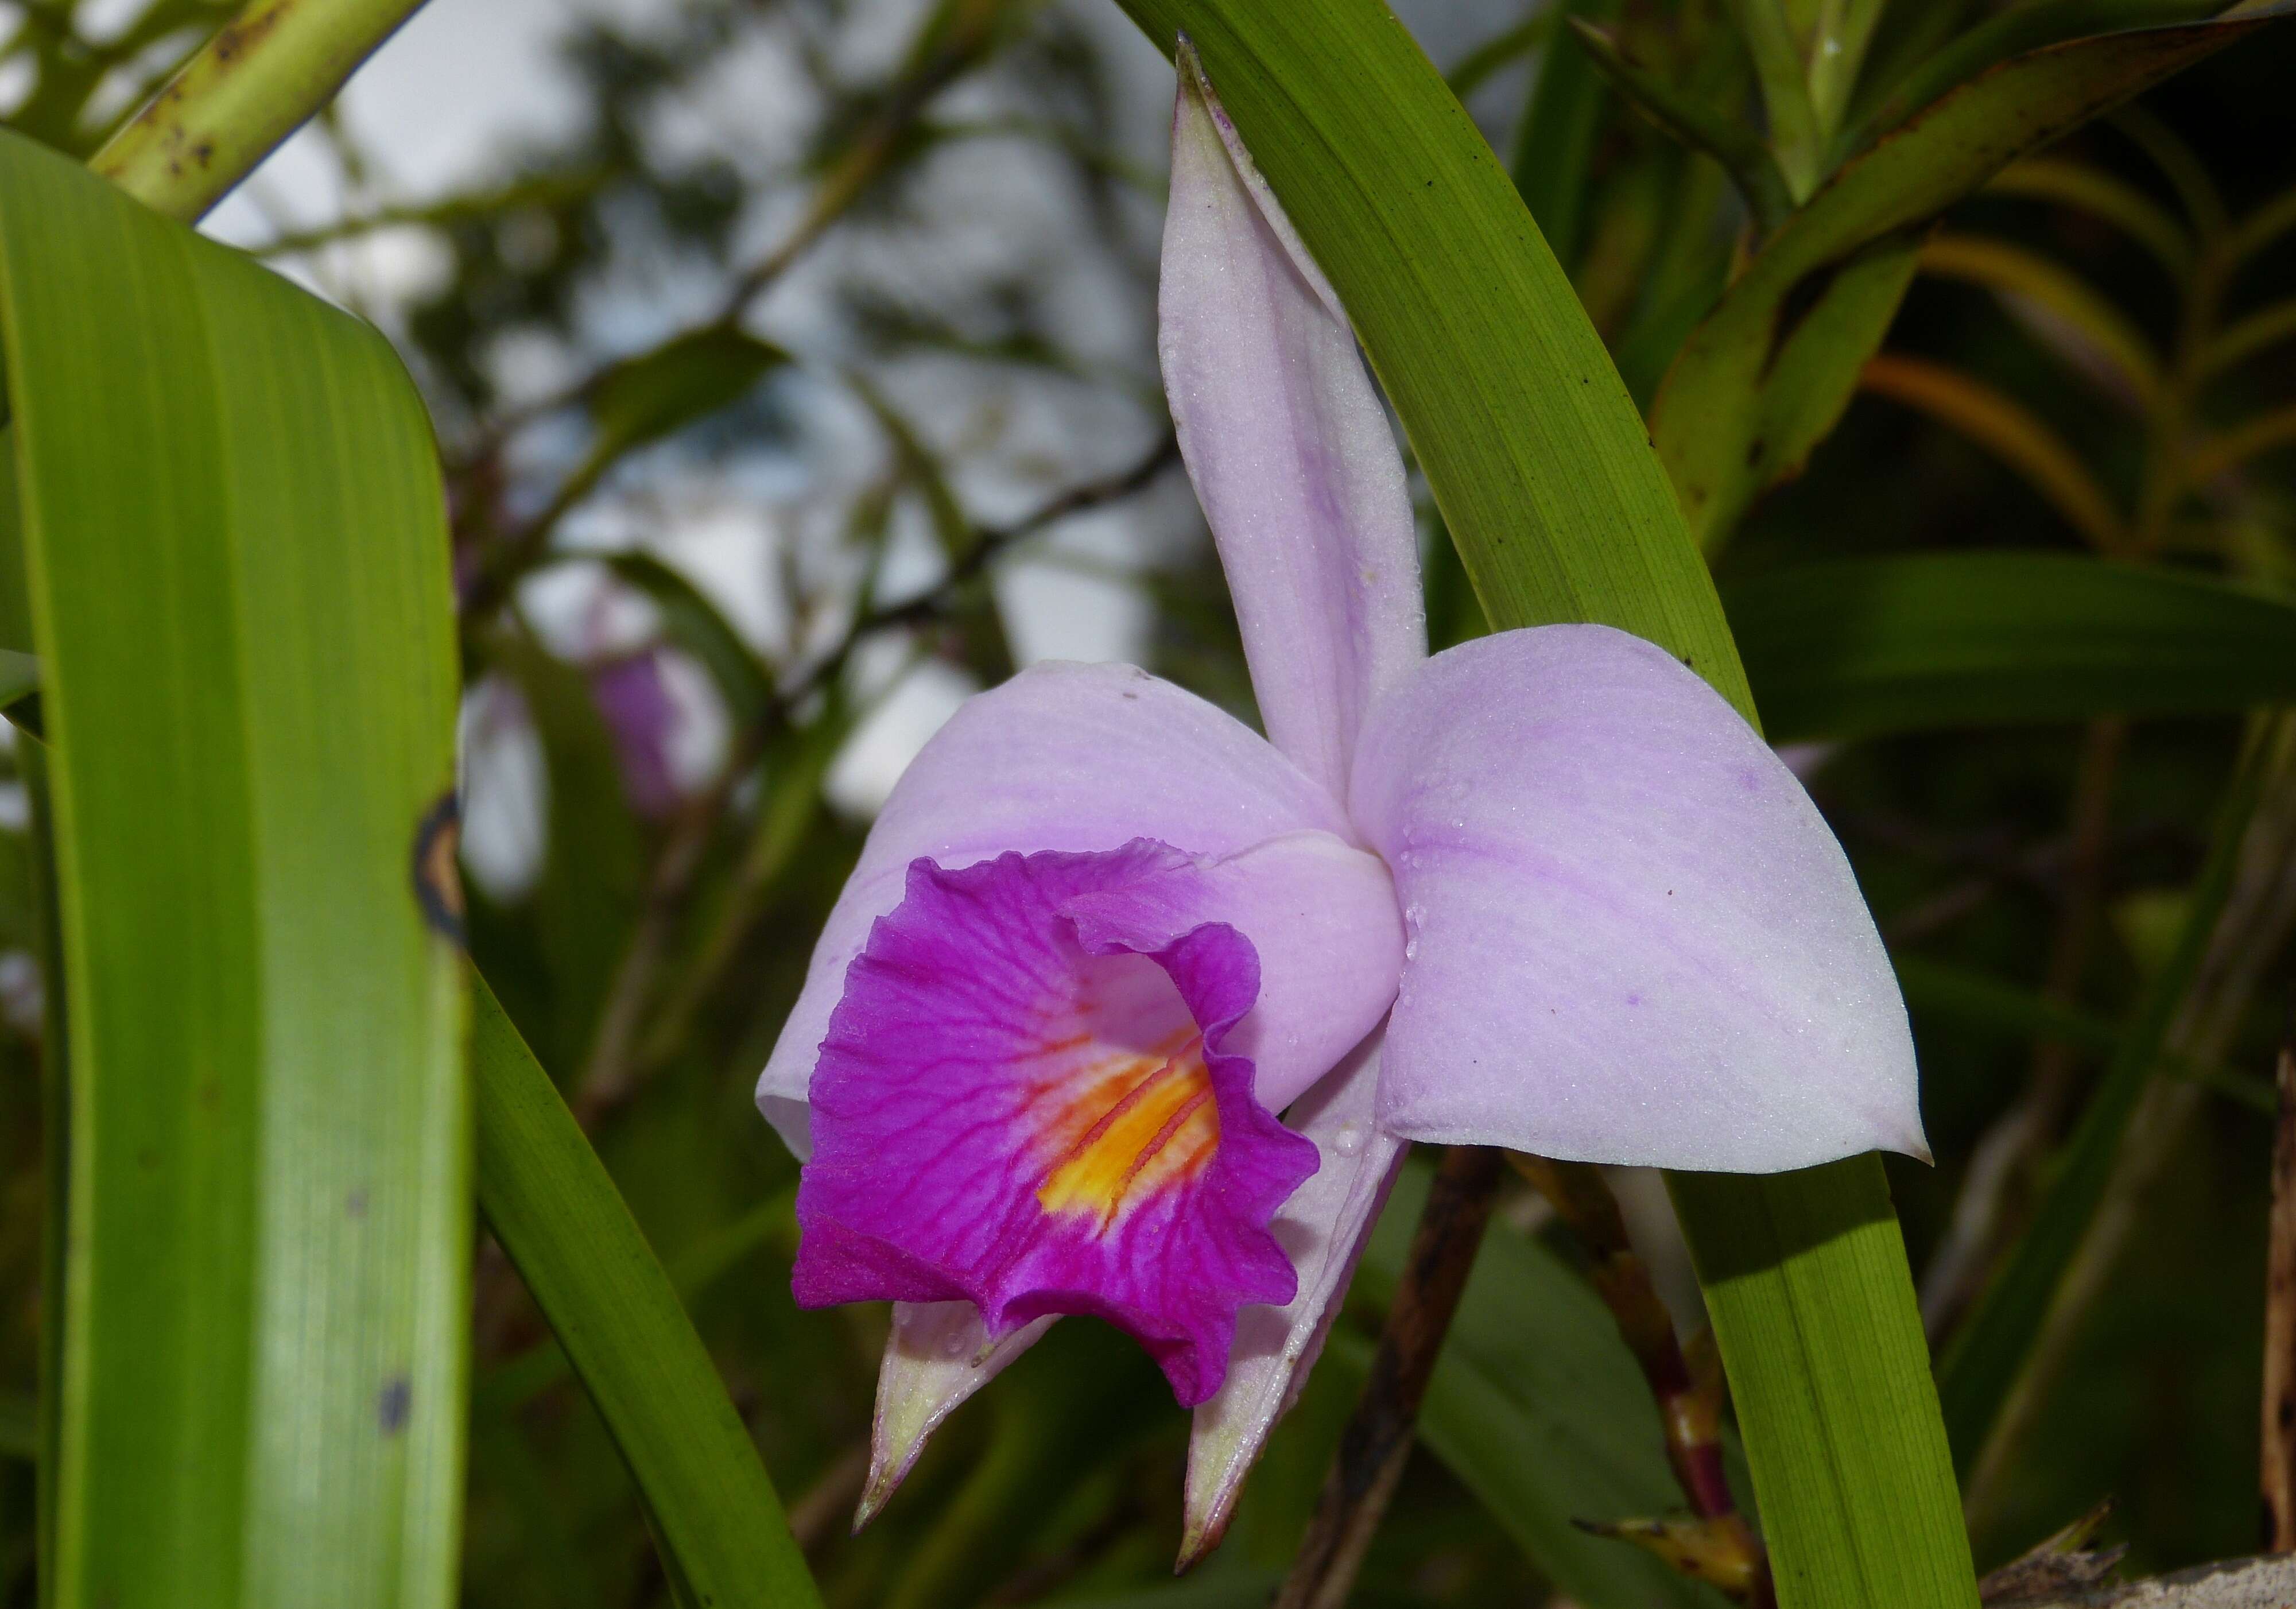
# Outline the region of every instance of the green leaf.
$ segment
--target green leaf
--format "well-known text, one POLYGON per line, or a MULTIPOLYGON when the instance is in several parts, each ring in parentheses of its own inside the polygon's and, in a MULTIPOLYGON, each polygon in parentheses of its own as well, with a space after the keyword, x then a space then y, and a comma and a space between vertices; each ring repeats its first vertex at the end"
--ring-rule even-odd
POLYGON ((2213 931, 2231 891, 2243 839, 2271 770, 2260 744, 2248 756, 2222 809, 2210 858, 2194 886, 2174 953, 2147 986, 2117 1052, 2094 1090, 2026 1233, 2005 1259, 1939 1362, 1939 1392, 1957 1467, 1972 1466, 2021 1373, 2109 1186, 2126 1133, 2163 1051, 2171 1026, 2202 965, 2213 931))
POLYGON ((730 325, 713 324, 682 335, 608 369, 590 387, 586 405, 597 431, 591 459, 601 465, 742 400, 765 375, 789 360, 782 349, 730 325))
MULTIPOLYGON (((29 867, 39 929, 37 951, 44 984, 42 1006, 41 1105, 41 1290, 51 1293, 66 1291, 70 1241, 70 1102, 66 1073, 70 1054, 62 916, 55 881, 54 810, 45 743, 19 727, 18 759, 29 803, 29 867)), ((61 1574, 56 1547, 59 1478, 63 1466, 63 1379, 68 1335, 64 1301, 42 1301, 39 1315, 39 1392, 35 1459, 35 1558, 41 1609, 56 1604, 53 1584, 61 1574)), ((21 547, 12 546, 0 555, 0 564, 21 571, 21 547)), ((12 499, 4 510, 12 523, 17 512, 12 499)))
POLYGON ((1948 1457, 1897 1222, 1881 1165, 1872 1158, 1747 1180, 1719 1174, 1672 1174, 1668 1181, 1690 1243, 1746 1443, 1781 1605, 1976 1603, 1973 1574, 1954 1483, 1931 1476, 1948 1457), (1923 1361, 1917 1371, 1904 1366, 1909 1350, 1923 1361))
MULTIPOLYGON (((1378 0, 1325 0, 1315 6, 1273 6, 1240 0, 1121 0, 1133 19, 1164 49, 1186 29, 1245 141, 1344 304, 1406 432, 1492 626, 1502 629, 1561 620, 1608 622, 1656 642, 1688 662, 1751 718, 1753 708, 1713 587, 1623 383, 1496 159, 1431 65, 1378 0), (1379 107, 1378 138, 1364 138, 1364 107, 1379 107)), ((1905 1255, 1878 1160, 1865 1156, 1797 1175, 1677 1181, 1686 1235, 1710 1278, 1718 1338, 1734 1391, 1784 1609, 1969 1609, 1975 1586, 1905 1255)))
POLYGON ((2019 54, 2108 33, 2201 21, 2223 10, 2223 0, 2043 0, 2011 9, 1964 33, 1917 64, 1893 85, 1870 114, 1843 135, 1846 147, 1863 148, 1950 92, 2019 54))
MULTIPOLYGON (((1545 1245, 1496 1221, 1488 1228, 1421 1411, 1419 1435, 1520 1544, 1559 1590, 1591 1609, 1699 1609, 1721 1601, 1640 1549, 1579 1531, 1570 1522, 1653 1515, 1678 1510, 1684 1500, 1667 1464, 1656 1407, 1610 1312, 1586 1281, 1545 1245)), ((1404 1171, 1365 1252, 1357 1277, 1363 1293, 1384 1301, 1398 1280, 1424 1203, 1431 1170, 1415 1163, 1404 1171)))
POLYGON ((452 788, 456 677, 442 486, 423 407, 381 338, 243 258, 160 218, 80 168, 12 135, 0 137, 0 303, 30 607, 43 681, 70 1053, 70 1235, 63 1267, 49 1588, 57 1605, 446 1605, 456 1588, 470 1227, 462 965, 417 903, 422 833, 452 788))
MULTIPOLYGON (((1908 1007, 1916 1014, 1930 1013, 1973 1027, 1996 1030, 2018 1038, 2054 1042, 2112 1056, 2120 1051, 2124 1034, 2114 1023, 1979 972, 1899 953, 1892 958, 1908 1007)), ((2271 1084, 2262 1077, 2166 1054, 2159 1065, 2165 1073, 2194 1081, 2268 1116, 2277 1109, 2271 1084)))
POLYGON ((2296 699, 2296 599, 2172 571, 2059 554, 1988 552, 1833 562, 1784 570, 1731 587, 1725 599, 1772 736, 1778 741, 1856 738, 1910 730, 2084 719, 2105 714, 2220 714, 2296 699))
POLYGON ((12 426, 5 422, 5 395, 0 395, 0 648, 29 655, 34 644, 23 560, 16 470, 16 454, 12 426))
POLYGON ((1823 0, 1813 7, 1805 0, 1803 4, 1816 12, 1804 52, 1813 111, 1821 135, 1829 135, 1838 127, 1857 81, 1867 50, 1884 8, 1884 0, 1823 0))
POLYGON ((1617 14, 1617 0, 1563 0, 1541 16, 1563 18, 1575 27, 1554 34, 1538 66, 1517 131, 1510 166, 1513 182, 1551 251, 1566 268, 1578 261, 1583 243, 1589 181, 1606 100, 1603 78, 1577 30, 1587 20, 1605 20, 1617 14))
POLYGON ((1941 211, 2018 158, 2263 25, 2260 17, 2088 37, 2020 55, 1935 103, 1874 150, 1841 169, 1773 237, 1678 354, 1653 403, 1650 429, 1699 543, 1710 550, 1723 543, 1761 489, 1795 472, 1846 407, 1864 362, 1878 349, 1914 272, 1920 234, 1941 211))
POLYGON ((1760 230, 1773 229, 1792 209, 1786 184, 1767 146, 1745 126, 1677 90, 1660 76, 1629 59, 1611 36, 1573 19, 1574 33, 1595 68, 1646 118, 1689 149, 1712 156, 1730 176, 1760 230))
POLYGON ((476 979, 470 1054, 477 1110, 477 1166, 480 1210, 550 1324, 624 1457, 648 1511, 666 1569, 688 1605, 750 1609, 820 1602, 750 1437, 660 1264, 594 1152, 482 979, 476 979))
POLYGON ((535 899, 551 989, 548 1035, 530 1022, 556 1065, 578 1072, 588 1055, 612 978, 643 899, 647 870, 645 834, 626 793, 617 745, 593 695, 589 677, 520 632, 507 630, 489 639, 485 649, 492 664, 516 684, 541 743, 548 776, 547 848, 535 899))
POLYGON ((0 707, 4 707, 37 690, 40 678, 39 662, 37 656, 11 650, 0 650, 0 707))
POLYGON ((529 529, 545 534, 565 513, 580 504, 622 456, 662 439, 742 400, 769 371, 789 361, 785 352, 732 325, 720 324, 693 330, 611 365, 590 382, 582 398, 594 431, 590 447, 529 529))
POLYGON ((1754 63, 1768 120, 1770 144, 1794 200, 1805 199, 1817 185, 1824 142, 1810 95, 1803 59, 1784 9, 1784 0, 1725 0, 1725 5, 1754 63))
MULTIPOLYGON (((711 1287, 763 1247, 776 1245, 783 1261, 793 1256, 797 1234, 792 1183, 673 1260, 666 1268, 682 1306, 691 1307, 708 1294, 711 1287)), ((562 1348, 554 1340, 545 1341, 482 1375, 472 1383, 472 1399, 474 1417, 504 1415, 568 1376, 572 1367, 562 1348)))

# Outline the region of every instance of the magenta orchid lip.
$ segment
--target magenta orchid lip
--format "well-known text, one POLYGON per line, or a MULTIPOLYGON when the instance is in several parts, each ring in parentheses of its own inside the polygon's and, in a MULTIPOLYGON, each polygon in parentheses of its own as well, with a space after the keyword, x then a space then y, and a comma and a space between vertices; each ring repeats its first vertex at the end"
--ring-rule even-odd
POLYGON ((1135 667, 1040 664, 970 702, 919 754, 874 825, 758 1088, 760 1106, 806 1162, 795 1286, 800 1301, 895 1301, 865 1516, 882 1502, 933 1427, 1056 1314, 1102 1317, 1141 1341, 1193 1411, 1183 1561, 1216 1541, 1245 1473, 1308 1367, 1409 1142, 1480 1143, 1578 1161, 1771 1172, 1882 1147, 1924 1155, 1911 1038, 1892 971, 1842 851, 1796 779, 1721 697, 1658 647, 1599 624, 1506 631, 1428 656, 1414 531, 1399 453, 1340 304, 1258 173, 1184 44, 1160 297, 1160 353, 1181 449, 1221 555, 1267 735, 1135 667))
POLYGON ((916 860, 902 903, 875 924, 837 1007, 811 1085, 815 1150, 800 1181, 795 1292, 804 1306, 874 1299, 972 1302, 992 1334, 1005 1334, 1048 1313, 1091 1313, 1127 1329, 1159 1360, 1183 1405, 1204 1400, 1223 1381, 1239 1308, 1292 1301, 1297 1278, 1267 1222, 1317 1164, 1316 1145, 1280 1123, 1252 1094, 1253 1064, 1225 1047, 1259 993, 1259 962, 1250 941, 1224 922, 1177 923, 1155 883, 1195 874, 1190 856, 1144 839, 1104 853, 1008 853, 955 872, 916 860))

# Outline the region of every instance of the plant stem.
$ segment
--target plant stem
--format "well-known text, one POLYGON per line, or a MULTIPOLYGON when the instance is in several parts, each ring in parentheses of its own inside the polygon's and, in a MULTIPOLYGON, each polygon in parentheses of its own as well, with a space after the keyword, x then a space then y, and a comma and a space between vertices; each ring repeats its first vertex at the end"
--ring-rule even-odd
POLYGON ((1506 1160, 1549 1201, 1591 1259, 1591 1279, 1639 1366, 1660 1412, 1668 1459, 1696 1520, 1580 1525, 1587 1530, 1645 1545, 1678 1570, 1710 1583, 1751 1609, 1771 1609, 1776 1600, 1762 1545, 1739 1512, 1724 1469, 1720 1430, 1725 1387, 1718 1359, 1710 1368, 1693 1368, 1676 1334, 1673 1319, 1629 1238, 1616 1197, 1596 1166, 1509 1153, 1506 1160))
POLYGON ((1338 1609, 1347 1602, 1368 1547, 1402 1474, 1414 1438, 1417 1414, 1488 1223, 1504 1165, 1496 1151, 1456 1145, 1448 1150, 1436 1175, 1381 1336, 1365 1389, 1348 1425, 1304 1539, 1272 1609, 1338 1609))
POLYGON ((422 4, 423 0, 258 0, 217 32, 152 100, 91 159, 89 167, 156 210, 186 222, 199 218, 244 177, 291 133, 331 101, 354 70, 422 4))

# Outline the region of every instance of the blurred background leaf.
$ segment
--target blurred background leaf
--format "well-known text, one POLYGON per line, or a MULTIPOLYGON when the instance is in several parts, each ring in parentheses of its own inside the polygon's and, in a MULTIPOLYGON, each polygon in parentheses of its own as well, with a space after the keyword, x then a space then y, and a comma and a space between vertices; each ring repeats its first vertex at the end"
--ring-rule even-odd
POLYGON ((2166 569, 2119 564, 2062 554, 1996 552, 1842 561, 1772 571, 1730 588, 1725 601, 1770 734, 1782 742, 1868 737, 1890 733, 2071 720, 2116 714, 2203 716, 2296 701, 2296 598, 2166 569))

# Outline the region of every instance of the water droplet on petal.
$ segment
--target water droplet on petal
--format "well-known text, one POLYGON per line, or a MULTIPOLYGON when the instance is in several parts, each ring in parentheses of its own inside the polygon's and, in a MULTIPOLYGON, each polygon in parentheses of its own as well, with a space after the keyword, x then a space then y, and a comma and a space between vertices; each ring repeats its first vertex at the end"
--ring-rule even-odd
POLYGON ((1362 1126, 1350 1122, 1342 1126, 1334 1136, 1332 1144, 1333 1153, 1342 1158, 1353 1158, 1360 1155, 1364 1148, 1365 1137, 1362 1126))

